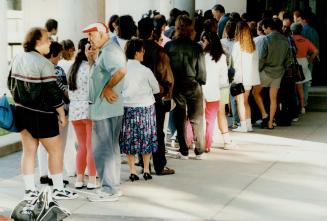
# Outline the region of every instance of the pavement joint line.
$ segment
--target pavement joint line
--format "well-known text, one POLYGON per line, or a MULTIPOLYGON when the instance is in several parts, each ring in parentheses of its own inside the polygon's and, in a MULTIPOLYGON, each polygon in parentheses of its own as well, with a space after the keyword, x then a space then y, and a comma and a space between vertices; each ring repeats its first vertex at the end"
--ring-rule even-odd
POLYGON ((254 183, 258 180, 272 168, 277 164, 283 159, 290 155, 292 151, 286 151, 281 158, 277 160, 272 162, 261 174, 253 179, 244 187, 233 197, 226 203, 223 206, 212 218, 214 220, 217 215, 219 214, 234 201, 247 189, 254 183))

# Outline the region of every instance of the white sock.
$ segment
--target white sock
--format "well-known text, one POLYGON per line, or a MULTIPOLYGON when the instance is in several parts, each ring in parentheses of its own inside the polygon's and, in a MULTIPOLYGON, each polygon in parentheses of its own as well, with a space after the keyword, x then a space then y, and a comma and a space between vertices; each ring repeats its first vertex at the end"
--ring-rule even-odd
POLYGON ((53 189, 63 190, 64 189, 63 182, 63 178, 62 173, 57 174, 51 175, 51 177, 53 181, 53 189))
POLYGON ((241 123, 241 128, 246 129, 247 129, 247 121, 243 121, 239 122, 241 123))
POLYGON ((251 118, 247 118, 249 119, 246 119, 246 122, 247 128, 252 128, 252 125, 251 118))
POLYGON ((34 176, 34 174, 30 174, 32 175, 23 175, 23 178, 25 186, 25 190, 34 190, 32 191, 36 190, 34 176))
POLYGON ((224 141, 224 143, 231 143, 232 141, 230 137, 229 132, 222 134, 224 141))

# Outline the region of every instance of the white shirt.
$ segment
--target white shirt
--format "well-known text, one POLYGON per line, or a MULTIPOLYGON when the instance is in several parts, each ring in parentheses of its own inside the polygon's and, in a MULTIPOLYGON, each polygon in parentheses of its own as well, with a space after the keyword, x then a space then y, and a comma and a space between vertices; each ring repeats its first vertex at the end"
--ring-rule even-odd
POLYGON ((230 57, 232 52, 233 46, 235 43, 235 41, 234 40, 230 40, 226 38, 222 38, 224 39, 221 39, 221 43, 225 53, 227 61, 227 62, 229 68, 231 64, 231 57, 230 57))
POLYGON ((259 59, 258 52, 256 49, 254 52, 250 53, 245 52, 241 50, 239 42, 236 42, 233 47, 232 54, 232 66, 235 70, 234 82, 237 83, 243 83, 244 87, 249 87, 260 84, 259 67, 259 59))
POLYGON ((83 61, 78 69, 76 81, 77 89, 73 91, 69 89, 68 93, 70 101, 69 112, 69 121, 72 121, 85 119, 89 119, 89 87, 90 71, 90 67, 87 61, 83 61))
POLYGON ((206 53, 205 57, 206 71, 207 75, 206 76, 206 84, 202 86, 203 90, 204 98, 207 102, 211 102, 220 100, 220 88, 227 87, 228 87, 229 84, 228 79, 228 70, 227 66, 226 57, 223 53, 217 63, 213 59, 212 61, 212 56, 208 53, 206 53))
POLYGON ((68 79, 70 69, 74 62, 74 60, 68 60, 62 59, 58 62, 58 66, 59 66, 64 69, 65 73, 68 79))
POLYGON ((124 78, 124 84, 122 94, 124 102, 124 107, 147 107, 155 103, 155 100, 153 94, 156 94, 160 92, 159 85, 154 75, 151 70, 143 65, 138 61, 129 59, 127 62, 127 73, 124 78))

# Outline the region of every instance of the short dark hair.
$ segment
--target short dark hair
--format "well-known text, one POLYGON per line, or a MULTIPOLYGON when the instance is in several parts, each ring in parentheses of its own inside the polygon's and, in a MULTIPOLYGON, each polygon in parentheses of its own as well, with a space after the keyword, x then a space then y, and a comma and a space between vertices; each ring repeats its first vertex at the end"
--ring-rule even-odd
POLYGON ((151 36, 152 32, 154 29, 153 19, 149 17, 143 17, 138 23, 138 32, 139 36, 137 36, 141 39, 149 39, 151 36))
POLYGON ((58 26, 58 22, 54 19, 48 19, 46 22, 45 26, 48 32, 50 32, 54 29, 57 30, 58 26))
POLYGON ((125 52, 127 59, 134 59, 135 57, 136 52, 140 52, 144 47, 143 41, 137 38, 134 38, 128 41, 127 42, 125 48, 125 52))
POLYGON ((35 47, 36 47, 37 40, 40 40, 42 37, 42 32, 45 32, 46 34, 47 30, 46 29, 37 27, 33 27, 35 28, 31 28, 27 33, 24 40, 23 45, 24 51, 27 52, 35 51, 35 47))
POLYGON ((56 42, 52 42, 50 46, 50 52, 46 55, 44 56, 49 59, 50 58, 52 57, 50 56, 57 57, 62 50, 63 50, 63 46, 60 43, 56 42))
POLYGON ((269 28, 273 30, 276 30, 275 24, 273 19, 271 18, 265 18, 267 19, 263 19, 262 22, 262 27, 267 28, 269 28))
POLYGON ((122 15, 124 16, 120 16, 117 22, 118 28, 119 26, 118 36, 123 39, 128 40, 132 38, 134 36, 136 36, 137 27, 136 26, 132 16, 130 15, 122 15))
POLYGON ((215 7, 214 5, 212 9, 216 11, 218 11, 222 13, 225 13, 225 8, 220 4, 216 4, 215 7))
POLYGON ((110 32, 113 32, 114 30, 113 23, 117 23, 117 21, 119 18, 119 16, 117 15, 112 15, 109 20, 108 25, 110 32))
POLYGON ((155 15, 153 19, 154 19, 154 28, 156 29, 160 29, 165 25, 167 25, 167 22, 165 16, 161 14, 157 14, 159 15, 155 15))

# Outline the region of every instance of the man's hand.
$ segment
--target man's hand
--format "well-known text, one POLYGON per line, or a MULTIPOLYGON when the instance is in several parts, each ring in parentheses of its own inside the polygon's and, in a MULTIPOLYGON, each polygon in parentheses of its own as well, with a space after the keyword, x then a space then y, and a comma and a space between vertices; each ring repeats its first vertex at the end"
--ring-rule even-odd
POLYGON ((110 87, 106 86, 103 90, 101 94, 101 98, 105 98, 107 101, 108 102, 111 104, 115 102, 119 97, 117 93, 110 87))
POLYGON ((66 114, 59 114, 58 118, 59 122, 59 124, 61 127, 65 127, 67 124, 67 119, 65 115, 66 114))

